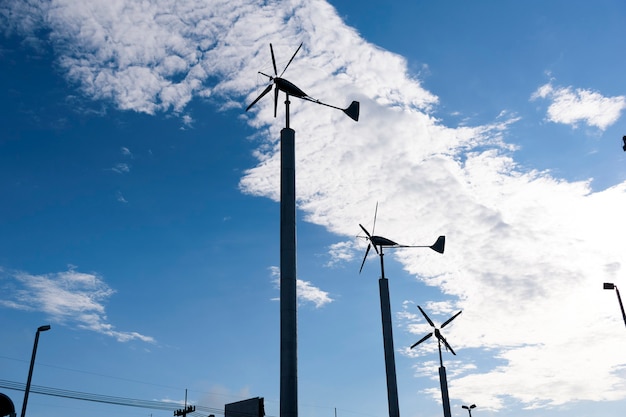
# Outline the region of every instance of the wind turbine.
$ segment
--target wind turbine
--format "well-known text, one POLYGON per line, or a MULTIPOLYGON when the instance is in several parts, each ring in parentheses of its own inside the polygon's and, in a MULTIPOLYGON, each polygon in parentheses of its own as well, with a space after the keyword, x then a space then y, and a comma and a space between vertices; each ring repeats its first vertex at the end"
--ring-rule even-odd
POLYGON ((277 104, 279 92, 283 91, 286 95, 286 127, 281 130, 281 178, 280 217, 280 373, 280 417, 298 417, 297 360, 297 307, 296 248, 296 222, 295 131, 289 127, 289 99, 290 95, 301 99, 341 110, 356 122, 359 117, 359 103, 354 100, 348 108, 343 109, 323 103, 310 97, 295 85, 282 77, 284 73, 302 47, 302 43, 295 52, 279 76, 277 69, 273 48, 270 42, 270 47, 274 76, 260 73, 269 78, 270 83, 262 92, 246 109, 247 111, 274 88, 274 113, 276 117, 277 104))
POLYGON ((428 334, 410 347, 412 349, 428 339, 434 335, 437 338, 440 363, 439 371, 441 391, 442 391, 442 400, 444 413, 444 417, 451 417, 449 398, 447 384, 447 380, 445 367, 443 365, 441 347, 442 342, 446 349, 450 351, 453 355, 457 355, 442 334, 440 330, 446 326, 462 313, 462 311, 460 311, 447 320, 438 329, 422 308, 418 305, 419 309, 426 320, 433 328, 433 332, 428 334))
POLYGON ((286 127, 289 128, 289 96, 293 96, 301 99, 343 111, 343 112, 356 122, 359 118, 360 106, 359 102, 354 101, 345 109, 322 102, 309 96, 297 86, 283 77, 283 75, 303 45, 301 43, 279 76, 277 69, 273 47, 270 42, 270 49, 273 67, 274 71, 274 75, 269 75, 259 71, 260 74, 268 78, 270 83, 261 93, 246 109, 246 112, 274 88, 274 116, 277 117, 277 108, 279 91, 283 91, 287 97, 285 102, 286 106, 286 127))
POLYGON ((422 248, 427 247, 439 253, 443 254, 445 246, 445 236, 439 236, 435 243, 429 246, 421 245, 408 245, 400 244, 385 237, 374 235, 378 206, 377 202, 375 212, 373 228, 372 229, 372 234, 370 234, 366 228, 361 224, 359 224, 360 227, 366 235, 366 238, 369 242, 360 269, 359 273, 361 273, 370 250, 373 246, 376 253, 380 256, 382 276, 384 277, 383 248, 385 247, 394 249, 403 248, 422 248))
POLYGON ((361 272, 372 246, 380 258, 381 274, 379 281, 379 286, 385 362, 389 413, 389 417, 399 417, 399 408, 396 373, 392 328, 390 300, 388 281, 385 277, 384 271, 383 248, 400 248, 427 247, 439 253, 443 254, 445 245, 445 236, 440 236, 434 244, 429 246, 424 246, 402 245, 384 237, 375 235, 374 234, 378 206, 377 202, 374 219, 374 223, 371 235, 363 225, 359 224, 360 228, 365 232, 366 238, 369 242, 365 254, 359 273, 361 272))

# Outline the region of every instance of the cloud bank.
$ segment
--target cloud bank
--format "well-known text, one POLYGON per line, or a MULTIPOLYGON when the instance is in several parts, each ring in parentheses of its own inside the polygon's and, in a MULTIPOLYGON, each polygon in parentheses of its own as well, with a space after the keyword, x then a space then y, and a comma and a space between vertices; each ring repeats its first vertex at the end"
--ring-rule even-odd
MULTIPOLYGON (((369 219, 376 200, 380 202, 377 230, 394 240, 414 244, 430 243, 438 234, 448 236, 445 258, 417 257, 410 251, 396 252, 395 259, 422 284, 440 288, 452 308, 465 311, 446 334, 458 351, 478 352, 496 358, 496 365, 463 362, 449 388, 454 398, 495 410, 505 408, 510 401, 520 402, 527 408, 548 407, 583 400, 602 401, 626 398, 623 355, 626 345, 616 330, 621 328, 612 295, 602 291, 601 282, 617 280, 623 273, 625 236, 614 229, 622 221, 626 198, 626 184, 618 184, 600 192, 592 192, 588 182, 569 182, 515 163, 515 144, 506 143, 506 133, 516 119, 504 116, 482 126, 445 126, 431 114, 439 99, 409 73, 405 59, 370 44, 343 23, 329 4, 319 0, 279 2, 235 1, 95 1, 55 0, 47 2, 28 1, 4 3, 0 14, 4 28, 36 43, 43 29, 66 78, 93 99, 109 101, 119 108, 151 114, 168 111, 182 115, 193 97, 212 100, 220 108, 244 107, 263 90, 254 77, 258 70, 272 72, 268 44, 272 42, 281 69, 301 41, 305 44, 286 75, 309 95, 340 107, 355 99, 361 102, 361 120, 356 124, 337 111, 294 100, 290 117, 297 131, 298 204, 307 219, 341 236, 354 236, 357 225, 369 219)), ((533 99, 549 99, 548 120, 574 125, 582 123, 604 130, 618 119, 625 104, 623 96, 607 98, 596 92, 547 84, 533 93, 533 99)), ((240 185, 243 192, 278 200, 279 124, 273 117, 272 99, 266 98, 245 116, 248 123, 260 131, 264 141, 257 151, 258 165, 245 172, 240 185)), ((402 320, 406 330, 419 336, 424 329, 419 317, 408 315, 402 320)), ((332 249, 338 257, 350 260, 344 245, 336 244, 332 249)), ((96 305, 91 310, 97 319, 83 324, 97 327, 103 320, 96 305)), ((409 354, 421 358, 430 352, 421 349, 409 354)))

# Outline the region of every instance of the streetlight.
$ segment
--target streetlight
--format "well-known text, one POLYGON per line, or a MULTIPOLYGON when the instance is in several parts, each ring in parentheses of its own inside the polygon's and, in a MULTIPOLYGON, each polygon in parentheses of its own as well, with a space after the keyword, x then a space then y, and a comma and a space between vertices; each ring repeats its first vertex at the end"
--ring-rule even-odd
POLYGON ((471 410, 475 408, 476 406, 477 405, 473 404, 469 406, 463 405, 462 406, 463 409, 467 409, 469 414, 469 417, 471 417, 471 410))
POLYGON ((606 290, 611 290, 615 289, 618 299, 618 300, 621 310, 624 321, 626 325, 626 313, 623 306, 619 291, 617 287, 617 286, 612 283, 604 283, 602 287, 606 290))
POLYGON ((21 412, 21 417, 25 417, 25 415, 30 388, 32 376, 36 354, 39 336, 40 332, 48 331, 52 327, 49 325, 43 325, 45 326, 40 326, 37 330, 34 342, 33 350, 30 365, 24 397, 23 404, 21 412))

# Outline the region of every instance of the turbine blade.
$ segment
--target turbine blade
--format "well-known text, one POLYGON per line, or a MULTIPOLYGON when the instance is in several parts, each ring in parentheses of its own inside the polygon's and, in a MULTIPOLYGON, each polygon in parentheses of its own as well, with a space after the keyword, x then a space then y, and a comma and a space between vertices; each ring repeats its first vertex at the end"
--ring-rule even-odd
POLYGON ((250 105, 246 108, 246 112, 247 111, 255 104, 272 89, 272 83, 265 88, 265 89, 250 105))
POLYGON ((371 244, 368 244, 362 263, 360 268, 359 273, 360 274, 363 268, 367 258, 369 251, 371 247, 371 244))
POLYGON ((283 73, 284 74, 288 67, 291 63, 295 57, 298 52, 301 48, 303 44, 304 43, 301 43, 291 58, 287 64, 279 77, 282 77, 283 73))
POLYGON ((449 351, 454 355, 456 355, 456 354, 452 348, 448 343, 444 337, 442 336, 441 335, 441 340, 449 351))
POLYGON ((430 338, 433 334, 434 333, 429 333, 429 334, 425 336, 417 342, 413 344, 410 348, 411 349, 412 349, 426 340, 430 338))
POLYGON ((377 214, 378 205, 378 201, 377 200, 376 204, 374 220, 372 233, 374 233, 376 224, 377 214))
POLYGON ((364 231, 368 238, 371 238, 371 236, 369 232, 360 224, 359 225, 363 231, 364 231))
POLYGON ((431 319, 428 316, 420 306, 418 304, 418 307, 421 312, 429 324, 434 328, 435 326, 431 319))
POLYGON ((275 75, 276 76, 278 75, 277 70, 275 58, 273 48, 271 43, 270 42, 270 47, 272 62, 275 75))
POLYGON ((275 90, 274 99, 274 112, 275 118, 277 115, 277 104, 279 92, 278 85, 275 90))
POLYGON ((445 245, 445 236, 439 236, 437 240, 434 244, 430 246, 431 249, 437 252, 442 254, 444 253, 445 245))
POLYGON ((444 327, 457 317, 459 315, 463 312, 461 311, 460 311, 457 313, 442 324, 440 328, 442 328, 444 327))

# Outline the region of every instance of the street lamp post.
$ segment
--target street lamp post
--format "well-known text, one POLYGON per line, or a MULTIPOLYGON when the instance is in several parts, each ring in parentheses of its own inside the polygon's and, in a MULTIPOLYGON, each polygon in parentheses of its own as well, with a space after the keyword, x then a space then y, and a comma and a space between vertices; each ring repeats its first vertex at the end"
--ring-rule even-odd
POLYGON ((469 406, 463 405, 462 404, 462 408, 468 410, 469 416, 470 417, 471 417, 471 410, 477 407, 475 406, 477 405, 473 404, 469 406))
POLYGON ((617 286, 612 283, 604 283, 602 287, 606 290, 611 290, 615 289, 622 314, 625 325, 626 325, 626 313, 624 309, 619 291, 617 287, 617 286))
POLYGON ((30 365, 24 397, 21 413, 21 417, 25 417, 25 414, 27 405, 28 397, 30 389, 32 376, 35 360, 38 343, 39 337, 40 332, 48 331, 52 327, 49 325, 43 325, 45 326, 40 326, 37 330, 34 342, 33 350, 30 365))

